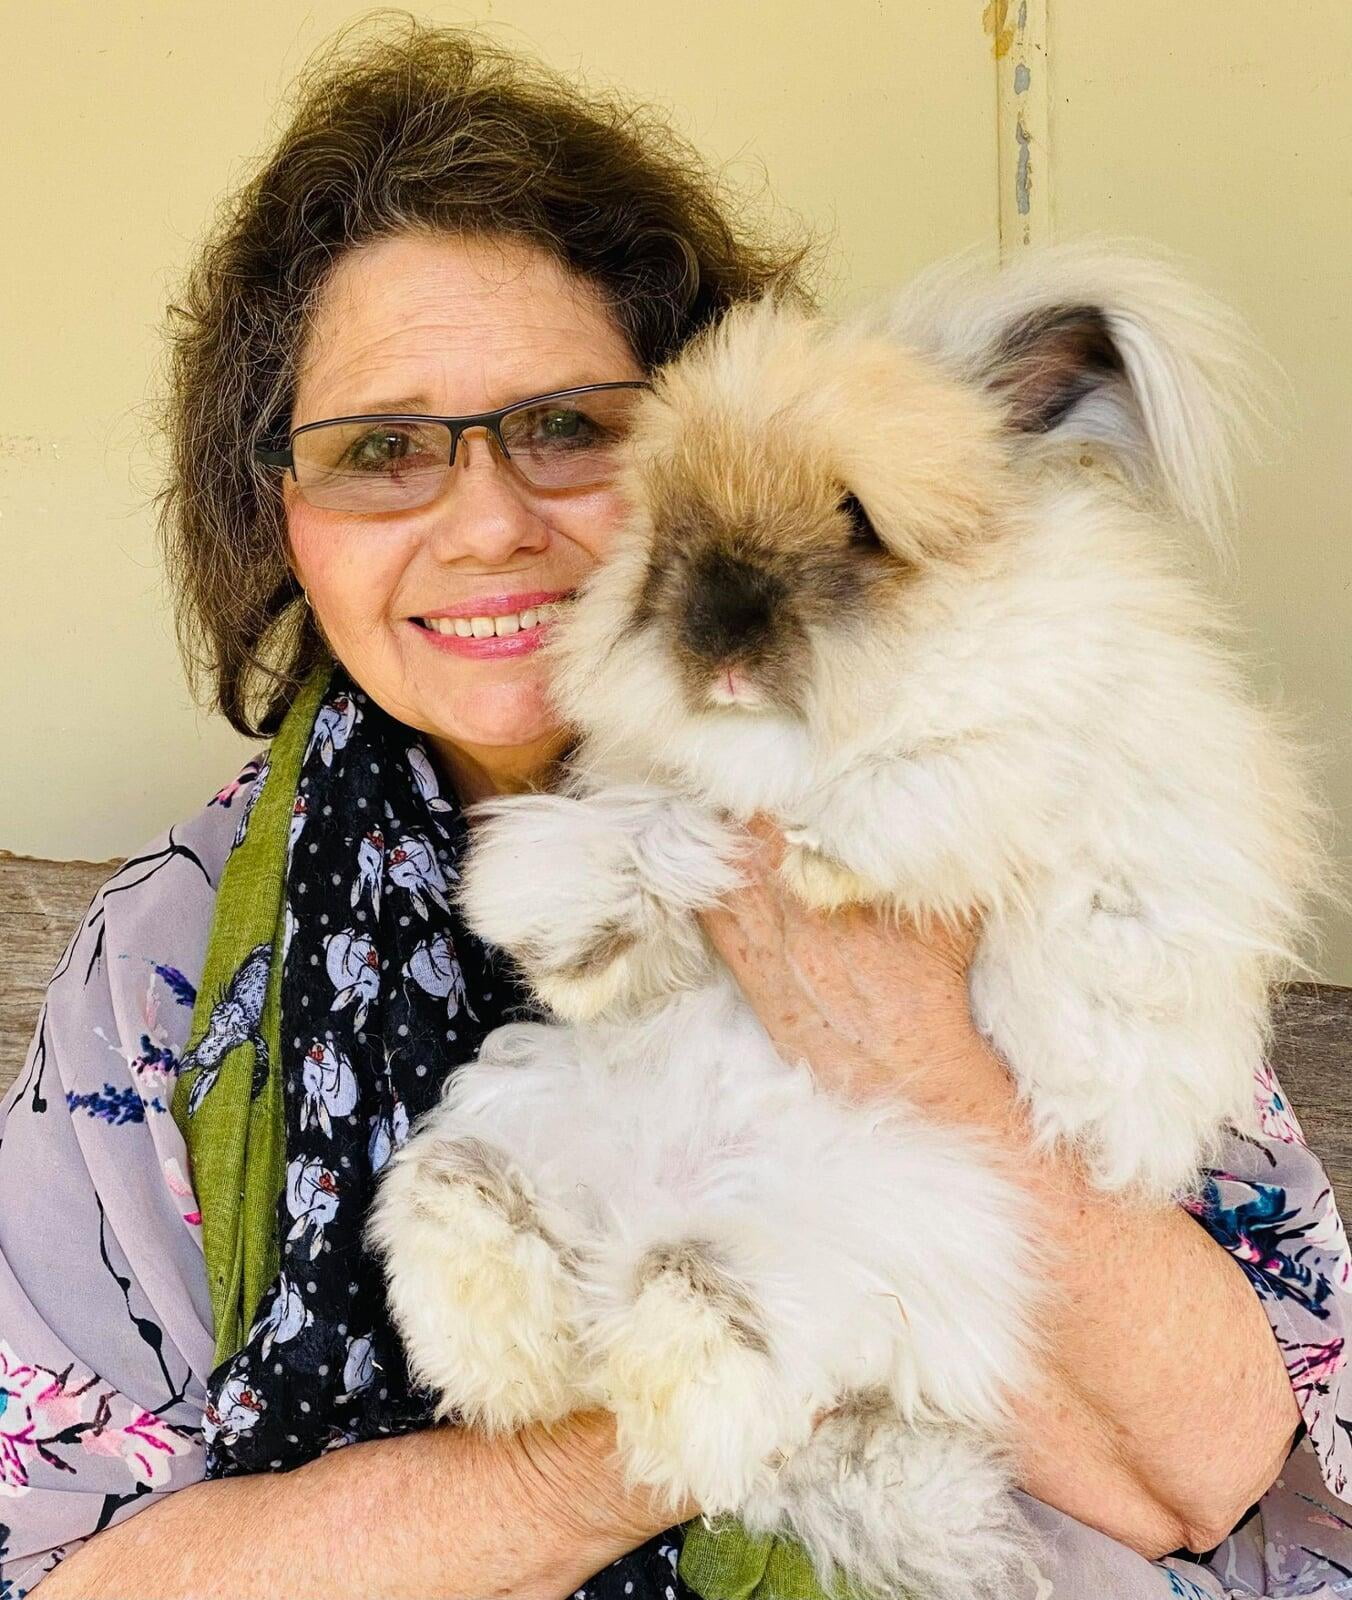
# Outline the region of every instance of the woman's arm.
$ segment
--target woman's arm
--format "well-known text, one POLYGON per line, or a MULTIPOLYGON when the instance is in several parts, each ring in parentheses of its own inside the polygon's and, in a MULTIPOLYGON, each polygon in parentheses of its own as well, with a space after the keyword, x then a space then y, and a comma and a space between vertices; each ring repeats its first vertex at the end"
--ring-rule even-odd
POLYGON ((893 929, 863 910, 817 918, 787 900, 773 871, 778 839, 758 828, 765 845, 748 887, 706 920, 711 936, 784 1054, 808 1061, 821 1082, 858 1100, 900 1096, 941 1122, 980 1130, 1006 1159, 1007 1175, 1027 1193, 1051 1263, 1053 1298, 1045 1304, 1041 1380, 1016 1403, 1019 1480, 1028 1493, 1154 1558, 1177 1548, 1209 1550, 1276 1479, 1300 1419, 1286 1369, 1262 1307, 1237 1264, 1182 1208, 1146 1205, 1098 1192, 1066 1152, 1036 1153, 1009 1074, 970 1021, 966 972, 975 935, 893 929))
POLYGON ((318 1595, 408 1600, 564 1600, 593 1575, 679 1518, 656 1508, 646 1494, 625 1487, 614 1452, 613 1421, 603 1413, 576 1414, 552 1430, 536 1429, 490 1440, 470 1429, 443 1428, 341 1448, 289 1473, 211 1480, 186 1488, 89 1540, 41 1582, 42 1599, 187 1600, 218 1593, 236 1600, 312 1600, 318 1595))

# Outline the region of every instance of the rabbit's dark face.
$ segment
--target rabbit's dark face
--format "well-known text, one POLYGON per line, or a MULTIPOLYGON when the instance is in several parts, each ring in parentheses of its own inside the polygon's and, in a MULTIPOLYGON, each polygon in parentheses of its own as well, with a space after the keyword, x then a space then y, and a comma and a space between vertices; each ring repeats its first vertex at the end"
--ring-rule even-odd
POLYGON ((834 340, 786 310, 762 307, 730 317, 721 330, 668 370, 644 408, 635 442, 634 534, 642 546, 626 627, 646 631, 674 668, 688 712, 728 709, 805 714, 826 657, 877 631, 903 627, 907 594, 923 567, 962 558, 993 516, 1007 472, 990 403, 892 344, 834 340))
POLYGON ((725 476, 716 503, 708 503, 689 485, 652 507, 652 540, 634 613, 635 624, 653 627, 666 643, 691 710, 712 707, 801 711, 811 676, 815 637, 863 626, 904 586, 911 564, 886 550, 858 499, 825 474, 815 481, 800 469, 776 480, 772 450, 756 475, 758 482, 735 485, 725 476))

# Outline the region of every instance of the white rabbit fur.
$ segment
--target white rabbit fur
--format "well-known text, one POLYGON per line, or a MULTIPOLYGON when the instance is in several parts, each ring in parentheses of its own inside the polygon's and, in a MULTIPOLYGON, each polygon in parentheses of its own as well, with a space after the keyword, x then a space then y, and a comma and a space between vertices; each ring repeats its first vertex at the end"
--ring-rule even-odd
POLYGON ((419 1375, 462 1414, 503 1429, 593 1403, 613 1408, 631 1472, 670 1494, 805 1539, 824 1577, 840 1566, 877 1591, 961 1600, 1002 1593, 1025 1554, 999 1446, 1035 1338, 1040 1273, 1013 1184, 977 1140, 928 1123, 899 1100, 886 1116, 837 1103, 776 1052, 706 944, 696 916, 736 882, 740 835, 725 821, 767 812, 788 830, 787 882, 815 908, 866 900, 915 918, 983 916, 970 987, 974 1017, 1010 1066, 1040 1142, 1065 1141, 1099 1183, 1163 1200, 1189 1192, 1224 1128, 1250 1129, 1271 984, 1290 967, 1322 863, 1299 753, 1242 687, 1213 604, 1186 573, 1174 536, 1220 533, 1233 497, 1232 456, 1251 408, 1248 344, 1237 320, 1156 256, 1093 242, 1041 251, 994 275, 969 262, 942 264, 888 304, 834 327, 779 301, 737 310, 664 372, 640 414, 626 483, 633 518, 551 644, 561 711, 582 733, 569 792, 494 803, 477 824, 463 900, 476 931, 511 950, 566 1026, 514 1026, 494 1034, 386 1174, 371 1234, 387 1258, 392 1305, 419 1375))

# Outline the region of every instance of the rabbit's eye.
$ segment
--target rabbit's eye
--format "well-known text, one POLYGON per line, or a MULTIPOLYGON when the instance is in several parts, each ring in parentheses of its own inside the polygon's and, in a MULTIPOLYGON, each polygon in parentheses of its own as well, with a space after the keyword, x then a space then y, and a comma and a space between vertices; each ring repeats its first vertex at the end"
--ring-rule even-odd
POLYGON ((846 493, 839 503, 839 509, 848 520, 850 528, 850 543, 856 547, 881 550, 883 546, 875 528, 858 498, 853 493, 846 493))

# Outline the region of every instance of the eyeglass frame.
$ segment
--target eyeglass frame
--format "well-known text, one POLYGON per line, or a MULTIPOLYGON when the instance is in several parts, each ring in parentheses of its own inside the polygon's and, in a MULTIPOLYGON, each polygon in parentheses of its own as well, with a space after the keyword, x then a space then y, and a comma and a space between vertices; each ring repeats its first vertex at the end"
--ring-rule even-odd
MULTIPOLYGON (((429 421, 449 427, 451 443, 446 472, 453 468, 462 436, 472 428, 483 427, 508 463, 513 460, 501 433, 501 423, 513 412, 553 400, 560 400, 583 394, 621 389, 651 389, 651 380, 625 380, 576 386, 525 398, 494 410, 457 416, 442 416, 420 413, 372 413, 328 418, 302 425, 288 433, 286 446, 279 448, 256 444, 253 450, 254 457, 261 465, 290 470, 293 480, 300 483, 295 469, 294 442, 303 433, 332 425, 363 422, 413 423, 429 421)), ((596 486, 592 483, 564 486, 552 493, 596 486)), ((515 467, 518 476, 534 490, 546 487, 533 484, 515 467)))

